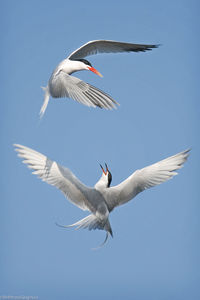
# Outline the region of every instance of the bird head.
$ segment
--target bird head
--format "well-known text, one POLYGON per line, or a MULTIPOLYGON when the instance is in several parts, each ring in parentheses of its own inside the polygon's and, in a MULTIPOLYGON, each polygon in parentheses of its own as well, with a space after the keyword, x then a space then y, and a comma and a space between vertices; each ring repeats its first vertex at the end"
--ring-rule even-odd
POLYGON ((88 60, 84 59, 79 59, 79 61, 80 61, 85 65, 85 69, 88 70, 89 70, 101 77, 103 77, 101 73, 94 68, 88 60))
POLYGON ((95 188, 100 189, 105 188, 109 188, 112 180, 112 176, 111 173, 108 168, 107 164, 105 162, 105 171, 102 165, 100 163, 100 166, 102 170, 102 175, 98 182, 96 183, 95 188))

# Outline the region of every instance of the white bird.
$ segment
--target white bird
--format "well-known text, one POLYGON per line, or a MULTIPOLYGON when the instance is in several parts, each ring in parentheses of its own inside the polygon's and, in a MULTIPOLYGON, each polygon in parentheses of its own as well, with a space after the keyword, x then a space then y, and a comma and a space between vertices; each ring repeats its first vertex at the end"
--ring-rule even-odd
POLYGON ((113 41, 105 40, 95 40, 87 43, 83 45, 78 49, 73 52, 56 67, 52 74, 50 78, 47 86, 43 88, 45 92, 44 98, 44 102, 41 108, 40 113, 40 117, 42 117, 47 107, 49 101, 50 95, 54 98, 63 98, 61 97, 71 98, 87 106, 104 108, 109 109, 115 108, 118 103, 107 94, 95 87, 73 76, 69 76, 74 72, 84 70, 89 70, 102 77, 102 76, 96 69, 92 67, 91 63, 83 57, 100 53, 134 52, 143 52, 159 46, 155 45, 136 44, 113 41))
POLYGON ((187 159, 190 150, 184 151, 142 169, 136 171, 126 179, 119 184, 115 186, 110 187, 112 176, 107 166, 105 170, 101 165, 102 175, 94 187, 89 187, 85 185, 68 169, 51 160, 42 154, 22 145, 15 144, 15 149, 18 153, 18 156, 24 159, 23 163, 27 164, 29 168, 34 169, 33 173, 39 176, 44 181, 60 189, 71 202, 83 210, 87 210, 91 212, 90 215, 71 225, 65 226, 59 225, 65 227, 87 228, 90 230, 95 229, 106 230, 106 238, 101 246, 105 243, 109 235, 113 236, 112 230, 109 220, 109 214, 114 208, 127 202, 134 198, 139 193, 148 188, 152 187, 168 180, 178 173, 175 171, 181 168, 187 159))

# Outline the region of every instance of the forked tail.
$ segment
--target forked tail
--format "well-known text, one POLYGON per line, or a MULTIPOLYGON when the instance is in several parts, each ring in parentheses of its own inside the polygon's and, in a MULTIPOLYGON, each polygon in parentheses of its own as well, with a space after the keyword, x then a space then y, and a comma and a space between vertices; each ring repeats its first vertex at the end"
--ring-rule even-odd
POLYGON ((48 86, 46 87, 42 87, 42 88, 44 91, 45 92, 43 105, 42 106, 40 110, 40 119, 42 118, 44 114, 47 107, 49 101, 50 95, 49 91, 48 86))
POLYGON ((111 227, 108 218, 106 222, 107 223, 101 223, 103 222, 94 215, 92 214, 88 216, 73 224, 69 225, 61 225, 57 223, 56 224, 57 226, 65 228, 74 227, 76 227, 76 229, 84 228, 88 228, 90 230, 94 229, 92 230, 98 229, 107 231, 106 232, 106 237, 103 243, 99 246, 91 249, 95 250, 102 247, 106 242, 110 233, 111 236, 113 236, 111 227))

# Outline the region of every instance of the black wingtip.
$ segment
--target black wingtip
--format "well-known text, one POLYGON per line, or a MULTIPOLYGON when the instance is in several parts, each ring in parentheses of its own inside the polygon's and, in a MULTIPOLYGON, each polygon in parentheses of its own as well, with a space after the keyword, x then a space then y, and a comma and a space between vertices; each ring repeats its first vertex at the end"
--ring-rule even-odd
POLYGON ((163 45, 161 44, 152 45, 155 46, 152 48, 157 48, 163 45))
POLYGON ((154 48, 157 48, 163 45, 161 44, 156 44, 152 45, 147 45, 147 48, 143 50, 150 50, 154 48))
POLYGON ((151 51, 151 50, 159 47, 163 45, 161 44, 156 44, 154 45, 147 45, 147 47, 142 50, 139 51, 151 51))
POLYGON ((143 52, 150 51, 155 48, 159 48, 158 47, 162 45, 160 44, 156 44, 148 45, 140 44, 142 45, 138 45, 138 47, 134 48, 136 47, 131 48, 127 48, 126 51, 129 52, 143 52))

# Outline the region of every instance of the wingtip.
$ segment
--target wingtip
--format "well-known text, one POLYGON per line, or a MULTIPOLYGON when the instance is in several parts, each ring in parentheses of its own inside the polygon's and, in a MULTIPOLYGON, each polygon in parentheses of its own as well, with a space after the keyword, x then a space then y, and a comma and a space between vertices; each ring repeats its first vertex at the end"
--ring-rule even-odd
POLYGON ((192 151, 192 148, 189 148, 185 150, 185 153, 190 153, 188 152, 192 151))
POLYGON ((155 44, 153 48, 157 48, 163 45, 161 44, 155 44))
POLYGON ((189 148, 185 150, 180 153, 180 154, 184 155, 186 159, 187 159, 190 154, 191 150, 191 148, 189 148))
POLYGON ((185 159, 186 157, 186 161, 191 153, 191 150, 193 149, 189 148, 187 149, 182 153, 186 156, 185 159))
POLYGON ((14 150, 18 152, 23 146, 19 144, 14 143, 13 145, 14 149, 14 150))

